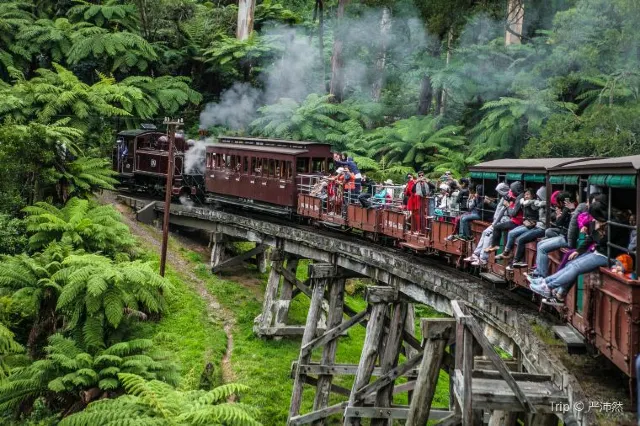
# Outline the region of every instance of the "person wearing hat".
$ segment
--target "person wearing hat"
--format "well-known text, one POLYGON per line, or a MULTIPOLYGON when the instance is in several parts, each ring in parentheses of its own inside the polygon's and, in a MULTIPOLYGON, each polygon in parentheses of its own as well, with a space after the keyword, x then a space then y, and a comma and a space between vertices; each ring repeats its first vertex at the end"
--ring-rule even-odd
MULTIPOLYGON (((610 265, 610 260, 608 256, 608 251, 609 238, 607 234, 608 210, 607 205, 596 200, 589 206, 589 214, 594 218, 586 227, 585 237, 576 250, 569 257, 569 261, 566 266, 547 278, 530 278, 530 287, 532 291, 543 296, 543 303, 554 305, 563 305, 566 294, 579 276, 610 265)), ((612 245, 619 245, 619 241, 614 241, 612 233, 612 245)))

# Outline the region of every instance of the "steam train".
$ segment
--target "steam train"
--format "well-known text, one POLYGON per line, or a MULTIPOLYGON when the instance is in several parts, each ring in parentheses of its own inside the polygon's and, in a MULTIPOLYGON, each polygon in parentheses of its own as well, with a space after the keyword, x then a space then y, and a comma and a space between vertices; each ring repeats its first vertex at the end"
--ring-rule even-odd
MULTIPOLYGON (((282 215, 312 224, 355 233, 381 244, 391 244, 418 254, 438 256, 468 272, 513 289, 528 289, 529 285, 524 273, 527 269, 511 269, 492 252, 486 269, 478 270, 462 260, 472 252, 489 221, 475 220, 471 227, 473 239, 449 241, 446 237, 453 233, 455 220, 445 212, 434 216, 427 212, 429 199, 425 199, 419 215, 411 219, 401 205, 402 190, 400 186, 386 185, 387 190, 393 193, 392 202, 376 207, 363 207, 359 202, 337 203, 314 189, 321 178, 334 170, 331 146, 325 143, 239 137, 220 137, 217 143, 208 145, 204 154, 202 173, 197 176, 185 174, 182 166, 191 146, 178 137, 176 145, 176 171, 172 189, 172 194, 202 194, 206 202, 219 206, 233 206, 272 215, 282 215)), ((568 294, 564 306, 555 308, 560 316, 583 337, 585 342, 595 348, 610 360, 631 379, 635 378, 634 357, 640 350, 640 282, 602 267, 599 271, 581 276, 568 294)), ((577 194, 579 201, 585 200, 591 186, 597 186, 608 195, 609 208, 627 209, 635 213, 640 212, 640 195, 637 183, 640 170, 640 157, 602 158, 503 159, 482 163, 470 168, 473 182, 484 185, 486 196, 493 196, 491 190, 500 182, 520 182, 531 188, 546 187, 547 205, 554 190, 567 190, 577 194)), ((163 134, 152 129, 119 132, 114 154, 114 169, 118 172, 123 186, 151 194, 163 189, 167 162, 167 145, 163 134)), ((526 245, 525 260, 530 269, 535 263, 536 241, 526 245)), ((561 250, 550 254, 551 272, 557 270, 565 251, 561 250)), ((635 259, 636 276, 640 276, 640 249, 636 247, 630 255, 635 259)), ((630 226, 610 220, 606 226, 610 228, 638 229, 638 225, 630 226)))

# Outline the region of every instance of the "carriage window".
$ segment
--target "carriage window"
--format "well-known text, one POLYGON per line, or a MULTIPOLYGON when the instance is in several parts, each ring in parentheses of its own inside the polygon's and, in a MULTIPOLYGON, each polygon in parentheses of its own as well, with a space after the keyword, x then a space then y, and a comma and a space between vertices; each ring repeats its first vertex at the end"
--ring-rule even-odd
POLYGON ((211 168, 212 164, 212 155, 211 153, 207 153, 206 156, 206 168, 209 169, 211 168))
POLYGON ((276 165, 275 176, 277 178, 282 178, 283 171, 282 169, 283 161, 276 161, 276 165))
POLYGON ((323 158, 313 158, 312 163, 312 172, 315 173, 321 173, 325 172, 325 166, 324 168, 325 163, 325 159, 323 158))
POLYGON ((268 162, 268 176, 270 177, 274 177, 276 165, 274 164, 276 163, 274 159, 269 159, 268 162))
POLYGON ((285 161, 284 163, 283 161, 284 167, 284 169, 282 175, 283 179, 285 179, 290 180, 292 177, 292 162, 290 161, 285 161))
POLYGON ((249 172, 249 157, 245 156, 244 158, 243 156, 243 172, 244 174, 248 174, 249 172))
POLYGON ((299 173, 307 173, 309 160, 308 158, 297 158, 296 163, 296 171, 299 173))

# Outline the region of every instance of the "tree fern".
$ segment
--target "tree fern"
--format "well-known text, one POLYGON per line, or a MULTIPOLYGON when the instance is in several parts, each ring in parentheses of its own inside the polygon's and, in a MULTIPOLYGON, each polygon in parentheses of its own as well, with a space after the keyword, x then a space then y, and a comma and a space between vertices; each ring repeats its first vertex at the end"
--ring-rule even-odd
POLYGON ((116 0, 108 0, 98 4, 91 3, 83 0, 75 0, 77 5, 69 9, 68 16, 72 19, 78 21, 92 22, 101 27, 111 24, 113 26, 121 25, 129 29, 134 29, 138 21, 137 8, 131 4, 123 4, 116 0))
POLYGON ((42 395, 49 403, 64 401, 65 410, 78 403, 85 405, 98 398, 121 393, 125 389, 119 374, 133 374, 148 380, 159 379, 172 384, 176 384, 178 376, 175 365, 170 361, 167 353, 155 350, 151 341, 144 339, 131 340, 118 343, 118 350, 113 347, 97 350, 86 350, 73 339, 56 334, 49 338, 49 344, 45 349, 46 355, 44 359, 36 361, 26 367, 14 368, 4 382, 0 382, 0 410, 16 407, 42 395), (121 355, 113 355, 114 351, 121 355))
POLYGON ((60 164, 57 169, 54 178, 59 182, 62 194, 60 198, 65 202, 71 197, 86 198, 94 192, 98 190, 107 189, 114 189, 114 185, 119 181, 113 177, 117 174, 111 168, 111 162, 101 158, 81 157, 67 164, 60 164))
POLYGON ((105 71, 113 71, 120 69, 125 71, 134 68, 144 71, 148 68, 150 62, 157 60, 157 55, 152 45, 139 35, 127 31, 115 32, 102 31, 88 36, 80 37, 81 36, 74 37, 73 44, 68 53, 67 61, 71 64, 77 64, 88 57, 103 62, 105 58, 109 58, 111 66, 105 71))
POLYGON ((127 226, 121 222, 119 214, 110 206, 94 206, 89 201, 76 198, 71 198, 63 208, 59 209, 47 203, 41 202, 25 208, 27 231, 32 234, 29 241, 32 248, 36 249, 45 247, 53 241, 57 241, 70 244, 77 248, 81 248, 90 251, 101 251, 108 254, 113 254, 127 249, 133 245, 133 240, 127 226))
POLYGON ((244 404, 225 402, 229 396, 247 391, 248 387, 237 384, 227 384, 210 391, 197 391, 179 392, 166 383, 155 380, 147 380, 134 374, 121 373, 117 376, 122 381, 127 394, 116 399, 97 401, 91 404, 83 411, 63 419, 59 426, 83 426, 96 425, 115 426, 133 424, 174 425, 202 425, 257 426, 261 424, 255 419, 258 414, 256 410, 244 404))
POLYGON ((163 313, 166 309, 165 294, 171 290, 169 283, 157 274, 148 263, 138 261, 114 263, 111 259, 93 254, 71 255, 62 262, 62 269, 51 278, 57 281, 63 281, 64 285, 57 300, 57 310, 68 318, 66 325, 67 330, 76 330, 76 335, 83 340, 88 347, 103 347, 112 331, 117 329, 125 317, 125 311, 155 313, 163 313))
POLYGON ((6 361, 10 356, 23 352, 23 347, 14 340, 14 335, 4 324, 0 323, 0 384, 9 372, 9 366, 6 361))

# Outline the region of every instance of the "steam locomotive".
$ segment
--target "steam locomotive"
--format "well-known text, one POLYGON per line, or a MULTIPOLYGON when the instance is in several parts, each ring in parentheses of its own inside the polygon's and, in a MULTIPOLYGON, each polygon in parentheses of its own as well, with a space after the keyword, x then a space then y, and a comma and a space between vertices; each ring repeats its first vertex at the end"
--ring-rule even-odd
MULTIPOLYGON (((491 223, 481 220, 473 221, 471 228, 474 239, 450 241, 446 238, 454 232, 455 220, 445 214, 438 216, 427 213, 428 197, 417 218, 410 218, 398 201, 377 208, 365 207, 357 203, 337 203, 314 189, 322 177, 333 172, 334 164, 330 145, 324 143, 241 137, 219 137, 217 143, 206 145, 199 173, 188 174, 184 168, 185 159, 194 148, 180 136, 176 140, 176 167, 172 189, 174 196, 200 194, 208 204, 249 209, 271 215, 283 215, 309 223, 359 234, 378 243, 390 244, 423 255, 438 256, 470 273, 514 289, 528 289, 529 284, 523 273, 528 269, 510 269, 505 261, 496 259, 496 253, 491 253, 486 269, 478 270, 462 260, 474 250, 482 232, 491 223)), ((599 271, 581 276, 568 294, 564 306, 554 308, 565 321, 584 337, 585 342, 602 353, 631 379, 635 377, 634 360, 640 349, 640 282, 602 267, 599 271)), ((586 158, 508 159, 485 162, 471 168, 471 178, 476 183, 485 185, 485 195, 490 196, 497 183, 518 181, 533 188, 546 187, 547 199, 555 190, 567 190, 577 194, 580 201, 587 198, 590 186, 596 185, 609 195, 609 208, 628 209, 635 213, 640 212, 640 195, 637 184, 640 167, 640 156, 598 159, 586 158)), ((118 173, 123 186, 152 195, 163 191, 166 177, 168 147, 165 135, 151 128, 119 133, 114 151, 113 166, 118 173)), ((536 241, 526 245, 525 261, 530 268, 535 264, 536 241)), ((550 254, 551 273, 557 269, 565 252, 561 250, 550 254)), ((630 251, 623 247, 634 258, 637 277, 639 272, 640 248, 630 251)), ((389 185, 394 200, 401 199, 402 187, 389 185)), ((610 220, 607 227, 624 227, 637 230, 638 226, 623 225, 610 220)))

